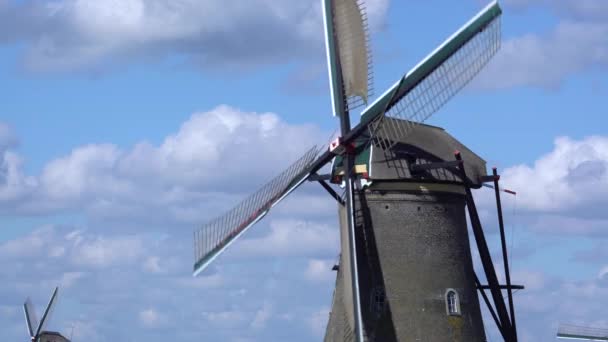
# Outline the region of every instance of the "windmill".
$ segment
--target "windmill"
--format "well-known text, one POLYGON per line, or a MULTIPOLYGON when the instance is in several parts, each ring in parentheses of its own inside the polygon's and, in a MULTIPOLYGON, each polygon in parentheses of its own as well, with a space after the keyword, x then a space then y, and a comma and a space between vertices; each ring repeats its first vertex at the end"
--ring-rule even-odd
POLYGON ((23 306, 28 331, 32 342, 71 342, 69 340, 57 332, 50 331, 46 331, 45 327, 49 320, 56 302, 59 288, 56 287, 45 309, 41 320, 38 322, 36 314, 31 301, 28 297, 23 306))
POLYGON ((558 328, 557 337, 564 339, 573 339, 587 341, 608 341, 608 329, 604 328, 597 328, 589 327, 567 324, 560 324, 558 328))
POLYGON ((481 294, 504 341, 517 341, 512 294, 513 289, 524 288, 510 284, 497 172, 486 176, 486 162, 441 128, 421 124, 463 87, 484 67, 500 47, 500 5, 493 1, 368 106, 371 93, 371 59, 364 6, 359 0, 322 0, 328 66, 333 113, 340 121, 340 136, 326 148, 312 147, 284 171, 227 213, 213 220, 194 232, 195 277, 229 246, 266 215, 273 207, 305 181, 317 181, 338 203, 341 244, 340 263, 333 268, 338 272, 325 341, 486 341, 477 291, 481 294), (491 182, 495 188, 506 280, 506 284, 500 285, 470 190, 491 182), (482 285, 473 269, 465 213, 466 206, 488 285, 482 285), (365 104, 358 125, 350 126, 350 112, 365 104), (330 175, 317 174, 325 165, 331 165, 330 175), (501 290, 507 290, 508 310, 501 290), (341 195, 336 189, 337 184, 345 190, 341 195))

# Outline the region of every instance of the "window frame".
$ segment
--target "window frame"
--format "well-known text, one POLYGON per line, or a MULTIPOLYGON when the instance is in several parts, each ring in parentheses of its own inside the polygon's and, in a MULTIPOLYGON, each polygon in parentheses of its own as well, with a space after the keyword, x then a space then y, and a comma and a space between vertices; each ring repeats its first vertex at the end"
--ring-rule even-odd
POLYGON ((460 301, 460 297, 458 291, 452 288, 448 288, 445 292, 444 297, 446 308, 446 314, 449 316, 462 316, 460 301))

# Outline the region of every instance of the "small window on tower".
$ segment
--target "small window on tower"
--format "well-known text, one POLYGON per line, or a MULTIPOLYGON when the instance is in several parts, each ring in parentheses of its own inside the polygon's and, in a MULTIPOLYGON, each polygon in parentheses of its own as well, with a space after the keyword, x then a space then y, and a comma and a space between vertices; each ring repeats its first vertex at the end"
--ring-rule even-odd
POLYGON ((445 294, 447 314, 450 315, 461 315, 460 305, 458 293, 454 290, 452 289, 448 289, 445 294))

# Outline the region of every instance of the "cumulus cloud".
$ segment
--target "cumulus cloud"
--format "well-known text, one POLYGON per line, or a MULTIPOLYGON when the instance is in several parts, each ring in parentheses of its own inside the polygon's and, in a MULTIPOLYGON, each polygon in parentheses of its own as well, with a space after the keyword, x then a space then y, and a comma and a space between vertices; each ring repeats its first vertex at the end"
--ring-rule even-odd
POLYGON ((156 256, 151 256, 147 258, 146 259, 143 266, 144 270, 151 273, 161 273, 164 271, 160 264, 160 258, 156 256))
MULTIPOLYGON (((316 53, 322 57, 323 35, 320 2, 315 0, 289 1, 256 0, 252 1, 226 0, 201 1, 187 0, 178 1, 156 0, 83 0, 29 1, 0 3, 0 42, 19 43, 25 45, 24 62, 28 69, 38 71, 55 71, 97 68, 131 58, 146 59, 154 58, 161 59, 178 56, 192 64, 204 67, 227 65, 240 67, 286 61, 309 56, 316 53)), ((381 25, 388 6, 388 0, 369 0, 370 21, 374 27, 381 25)))
POLYGON ((157 328, 161 326, 166 323, 167 319, 165 316, 153 308, 150 308, 140 311, 138 316, 140 321, 143 326, 150 328, 157 328))
POLYGON ((565 215, 571 215, 581 217, 606 217, 603 208, 608 202, 606 195, 608 191, 608 138, 600 136, 592 136, 579 140, 564 137, 556 138, 552 151, 536 160, 533 165, 517 165, 503 170, 501 182, 518 191, 517 198, 518 204, 527 210, 565 215))
POLYGON ((289 125, 276 114, 244 112, 228 106, 219 106, 208 112, 195 113, 175 133, 168 135, 160 145, 155 146, 145 142, 138 143, 130 149, 123 149, 111 144, 92 144, 75 148, 70 154, 48 162, 39 176, 25 176, 19 156, 13 151, 6 151, 0 171, 4 170, 4 182, 0 182, 0 210, 23 214, 56 212, 68 209, 82 209, 90 216, 111 219, 128 217, 139 218, 152 224, 172 222, 199 223, 205 216, 215 215, 229 204, 234 203, 278 173, 311 146, 325 140, 325 135, 312 125, 289 125))
POLYGON ((608 287, 608 265, 607 265, 603 267, 602 267, 598 273, 598 279, 603 286, 608 287))
POLYGON ((597 69, 604 70, 608 69, 608 24, 604 22, 587 22, 563 21, 550 33, 542 35, 534 34, 526 34, 522 36, 506 40, 495 58, 481 74, 476 86, 487 88, 505 88, 521 86, 535 86, 550 89, 559 87, 563 81, 572 75, 597 69))
POLYGON ((213 312, 203 312, 203 317, 211 324, 224 327, 228 327, 238 325, 247 319, 243 312, 234 310, 229 311, 213 312))
POLYGON ((263 256, 299 256, 320 255, 335 255, 339 248, 339 236, 337 224, 333 226, 306 221, 292 220, 273 220, 270 224, 270 233, 266 236, 243 239, 235 247, 235 254, 240 257, 263 256))
POLYGON ((36 179, 26 176, 23 172, 23 159, 13 150, 16 146, 16 139, 7 126, 0 123, 0 202, 12 202, 24 197, 28 196, 37 184, 36 179))
MULTIPOLYGON (((599 327, 606 326, 606 321, 601 319, 605 304, 608 299, 608 287, 602 285, 602 281, 594 276, 576 280, 569 279, 565 277, 551 276, 541 269, 525 268, 513 272, 513 283, 526 285, 523 291, 516 291, 514 295, 516 314, 518 329, 518 334, 522 340, 531 341, 538 341, 551 340, 555 338, 555 332, 559 323, 568 323, 586 326, 595 326, 599 327)), ((491 339, 500 339, 497 330, 490 324, 492 328, 487 331, 491 339)), ((486 321, 491 321, 491 317, 487 314, 486 321)))
POLYGON ((251 327, 254 329, 263 329, 266 325, 268 321, 272 316, 273 314, 273 310, 272 306, 269 302, 265 302, 263 306, 258 310, 256 312, 252 322, 251 323, 251 327))
POLYGON ((324 335, 325 330, 329 317, 330 309, 327 307, 323 307, 317 311, 312 314, 309 320, 310 327, 315 335, 319 337, 324 335))
POLYGON ((570 0, 562 1, 528 0, 512 0, 507 2, 507 6, 512 6, 517 9, 522 9, 541 6, 550 8, 559 18, 557 25, 548 32, 537 34, 528 33, 506 40, 496 57, 481 74, 475 82, 475 86, 487 88, 504 88, 522 86, 533 86, 551 89, 559 87, 563 81, 574 74, 596 70, 606 70, 608 66, 608 7, 603 0, 586 0, 582 1, 570 0))
MULTIPOLYGON (((117 264, 131 263, 140 259, 144 253, 144 238, 140 236, 102 236, 98 234, 77 230, 73 230, 65 234, 61 234, 66 228, 51 226, 44 226, 24 236, 0 244, 0 256, 5 258, 18 259, 30 258, 36 259, 47 258, 54 259, 67 258, 73 265, 100 268, 107 267, 117 264)), ((83 275, 79 273, 69 273, 64 275, 64 280, 68 286, 83 275)))
MULTIPOLYGON (((115 328, 117 321, 132 327, 143 340, 164 339, 199 340, 201 327, 214 330, 211 338, 217 340, 260 340, 256 336, 267 336, 266 340, 283 340, 287 330, 301 329, 303 340, 310 335, 308 323, 309 306, 317 307, 324 302, 301 277, 305 266, 285 268, 293 260, 305 262, 308 258, 324 258, 337 252, 337 228, 317 220, 305 221, 293 219, 322 211, 329 214, 323 205, 308 205, 324 197, 335 211, 335 203, 328 197, 311 195, 306 188, 278 210, 280 219, 266 231, 262 229, 242 240, 243 250, 234 247, 238 261, 246 259, 249 266, 245 269, 238 264, 219 265, 223 272, 190 277, 192 262, 191 233, 192 223, 200 223, 222 212, 290 163, 314 143, 325 141, 327 134, 310 125, 289 125, 274 113, 248 113, 224 105, 205 113, 196 113, 177 130, 157 145, 141 142, 130 148, 122 148, 112 144, 91 144, 74 148, 70 153, 48 162, 37 175, 27 176, 21 163, 11 163, 10 175, 15 181, 0 183, 0 191, 12 190, 13 196, 0 198, 0 212, 27 219, 33 214, 40 214, 51 222, 58 216, 79 212, 95 227, 47 225, 0 244, 0 259, 4 270, 0 282, 11 285, 0 288, 0 305, 20 305, 12 299, 39 293, 43 301, 54 286, 59 285, 64 288, 71 317, 61 317, 60 322, 69 329, 69 322, 79 322, 75 332, 90 341, 123 340, 129 336, 115 328), (156 229, 158 222, 183 223, 188 233, 174 228, 169 235, 156 229), (295 312, 275 312, 275 307, 286 307, 294 301, 301 302, 295 312), (285 327, 277 332, 268 328, 274 318, 282 320, 285 327), (263 272, 269 256, 274 259, 271 274, 263 272), (184 329, 176 333, 171 326, 175 316, 184 329), (273 244, 277 248, 262 250, 260 244, 273 244), (291 282, 298 278, 302 284, 299 288, 291 282), (265 298, 273 298, 273 303, 264 304, 265 298), (301 295, 294 299, 292 289, 301 295), (234 298, 239 305, 225 299, 234 298)), ((22 317, 7 311, 11 322, 22 327, 22 317)), ((19 158, 16 144, 5 150, 19 158)))
POLYGON ((588 237, 598 237, 603 238, 608 237, 608 220, 604 219, 587 219, 565 216, 567 215, 539 215, 528 219, 529 226, 531 229, 541 233, 554 233, 570 235, 578 235, 588 237))
POLYGON ((14 148, 17 144, 17 139, 12 130, 10 126, 4 123, 0 122, 0 152, 4 151, 9 148, 14 148))
POLYGON ((608 241, 604 240, 597 240, 595 246, 589 249, 577 252, 573 257, 573 260, 583 263, 599 265, 603 265, 608 258, 608 241))
MULTIPOLYGON (((555 138, 553 149, 549 152, 540 156, 532 164, 522 164, 509 167, 501 171, 501 186, 517 191, 517 196, 503 195, 503 210, 507 216, 507 224, 516 224, 536 233, 566 235, 574 235, 603 238, 608 236, 608 218, 605 208, 608 204, 608 137, 603 136, 591 136, 577 140, 567 137, 555 138)), ((476 192, 475 196, 478 201, 482 220, 492 226, 496 225, 494 192, 487 190, 476 192)), ((530 255, 529 251, 523 253, 530 255)), ((493 229, 489 232, 498 231, 493 229)))
POLYGON ((142 256, 144 248, 142 240, 137 237, 122 237, 114 238, 96 237, 92 239, 78 243, 72 255, 73 261, 77 264, 99 267, 106 267, 113 264, 120 263, 128 263, 132 261, 137 260, 142 256))
POLYGON ((589 19, 589 18, 593 19, 606 18, 608 15, 608 4, 602 0, 563 0, 559 1, 543 0, 507 0, 503 2, 510 7, 521 10, 533 7, 547 7, 561 16, 572 18, 589 19))
MULTIPOLYGON (((203 330, 205 336, 215 340, 233 340, 244 333, 250 334, 255 341, 269 333, 267 327, 273 316, 275 304, 267 301, 266 287, 257 288, 249 285, 263 283, 268 280, 264 272, 254 272, 243 278, 243 270, 236 269, 197 277, 191 277, 191 251, 183 247, 190 247, 189 236, 180 236, 159 242, 155 234, 138 238, 136 245, 148 247, 142 250, 127 243, 135 240, 130 235, 102 236, 83 229, 77 230, 67 227, 49 226, 0 245, 0 258, 4 271, 0 277, 1 282, 8 285, 0 288, 0 315, 7 325, 18 324, 22 328, 15 333, 4 330, 0 336, 11 337, 23 334, 22 315, 18 309, 22 299, 31 295, 38 306, 46 300, 51 289, 58 284, 63 289, 57 324, 49 327, 69 333, 74 322, 76 335, 91 341, 124 340, 135 334, 147 340, 166 340, 174 337, 189 341, 198 340, 203 330), (59 247, 63 252, 54 257, 48 257, 51 247, 59 247), (173 258, 178 266, 166 267, 173 258), (151 273, 146 263, 151 260, 153 265, 151 273), (180 328, 176 332, 176 319, 180 328), (116 328, 126 326, 131 329, 116 328)), ((290 281, 288 275, 283 279, 274 279, 274 286, 287 289, 290 281)), ((273 297, 285 308, 291 296, 273 297)), ((249 264, 256 269, 262 269, 265 262, 260 260, 260 265, 249 264)), ((308 326, 294 319, 292 326, 308 326)), ((301 296, 310 296, 309 292, 299 291, 301 296)), ((312 302, 317 303, 317 298, 313 297, 312 302)))
POLYGON ((215 274, 211 275, 204 275, 196 277, 183 277, 176 279, 176 283, 182 287, 197 289, 202 289, 217 288, 223 285, 225 281, 224 277, 219 274, 215 274))
POLYGON ((305 274, 306 279, 312 282, 319 283, 323 283, 329 286, 334 279, 335 281, 335 272, 331 270, 335 263, 335 261, 331 260, 316 259, 312 259, 308 261, 308 265, 306 269, 305 274))

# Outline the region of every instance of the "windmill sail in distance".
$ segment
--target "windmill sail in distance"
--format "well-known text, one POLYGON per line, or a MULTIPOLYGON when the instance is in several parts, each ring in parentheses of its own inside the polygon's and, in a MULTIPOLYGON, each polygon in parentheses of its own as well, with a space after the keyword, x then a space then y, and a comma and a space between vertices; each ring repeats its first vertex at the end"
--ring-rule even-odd
POLYGON ((26 323, 31 342, 71 342, 59 333, 45 330, 45 328, 51 317, 58 298, 58 287, 56 287, 43 313, 42 319, 38 322, 37 316, 33 307, 31 300, 27 298, 23 306, 26 323))
MULTIPOLYGON (((473 272, 464 217, 464 204, 475 213, 469 186, 479 187, 490 178, 485 178, 485 162, 440 128, 419 125, 437 111, 484 67, 500 47, 500 18, 502 11, 496 1, 491 3, 363 110, 360 122, 353 128, 350 124, 350 111, 358 104, 367 104, 370 95, 371 63, 366 27, 366 18, 361 1, 352 0, 322 0, 333 113, 340 119, 341 136, 326 149, 312 148, 279 175, 228 213, 210 222, 195 232, 195 275, 201 272, 234 241, 269 212, 271 208, 306 180, 316 180, 338 201, 342 250, 330 320, 327 328, 326 341, 401 341, 422 336, 423 340, 434 341, 452 333, 458 341, 485 341, 475 289, 482 286, 473 272), (406 255, 396 250, 387 250, 374 239, 374 235, 393 230, 396 221, 402 222, 403 217, 393 217, 395 222, 382 220, 389 215, 370 212, 377 203, 389 209, 388 198, 377 195, 377 191, 395 197, 389 200, 409 204, 396 206, 405 214, 414 202, 420 210, 428 205, 445 208, 445 212, 433 214, 448 234, 459 231, 455 238, 444 243, 460 250, 458 266, 442 273, 446 280, 431 279, 434 285, 418 283, 416 289, 419 293, 402 293, 404 282, 415 283, 414 279, 392 279, 396 274, 383 262, 406 255), (410 315, 420 307, 414 305, 398 312, 400 299, 422 294, 438 297, 449 315, 438 313, 436 302, 431 314, 410 315), (377 307, 394 304, 391 315, 374 311, 372 297, 378 299, 377 307), (344 195, 340 195, 327 183, 328 179, 345 185, 344 195), (446 161, 454 149, 459 149, 466 161, 446 161), (333 172, 327 176, 317 174, 318 170, 331 163, 333 172), (420 324, 427 325, 429 338, 412 328, 420 324), (422 204, 422 197, 430 195, 435 199, 422 204), (443 286, 453 280, 455 288, 443 286), (422 290, 421 285, 429 285, 427 293, 422 290)), ((482 231, 475 225, 476 239, 496 309, 495 320, 505 340, 516 341, 513 312, 507 313, 495 272, 482 231)), ((400 235, 402 244, 422 242, 421 236, 406 238, 400 235)), ((418 226, 429 223, 413 217, 406 222, 418 222, 418 226)), ((435 259, 429 261, 428 266, 434 266, 435 259)))
POLYGON ((559 324, 558 330, 557 337, 561 339, 567 339, 587 341, 608 341, 608 328, 597 328, 567 324, 559 324))

